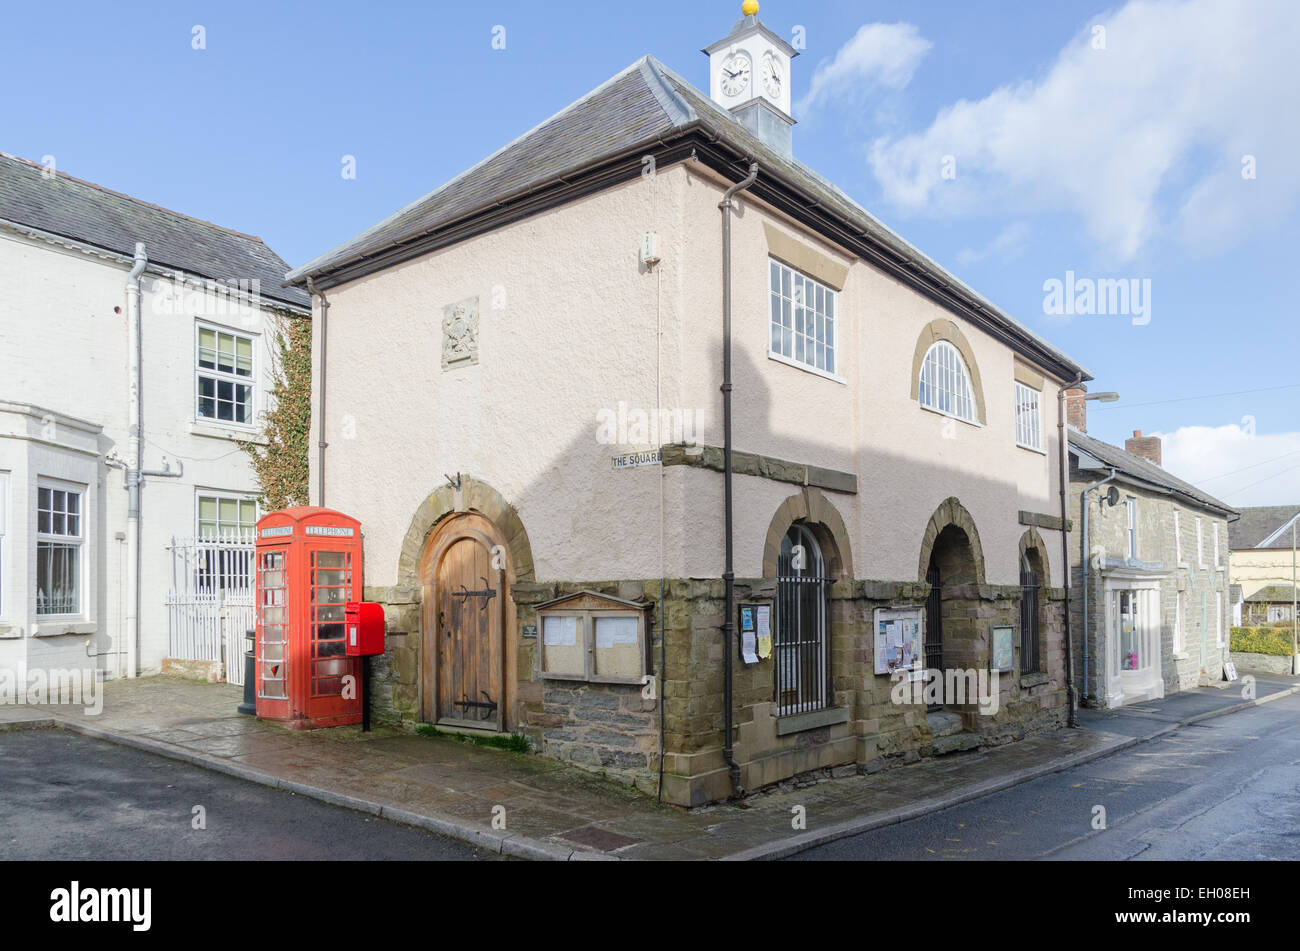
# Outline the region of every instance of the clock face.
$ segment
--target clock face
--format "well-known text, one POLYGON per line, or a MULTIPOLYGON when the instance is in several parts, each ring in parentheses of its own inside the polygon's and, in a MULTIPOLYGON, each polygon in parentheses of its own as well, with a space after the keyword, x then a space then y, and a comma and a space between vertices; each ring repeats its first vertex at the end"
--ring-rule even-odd
POLYGON ((771 98, 779 100, 781 96, 783 79, 779 64, 771 54, 766 54, 762 60, 761 75, 764 92, 771 98))
POLYGON ((722 74, 720 84, 723 93, 730 98, 742 94, 749 85, 752 65, 749 56, 743 52, 736 52, 727 57, 721 64, 722 74))

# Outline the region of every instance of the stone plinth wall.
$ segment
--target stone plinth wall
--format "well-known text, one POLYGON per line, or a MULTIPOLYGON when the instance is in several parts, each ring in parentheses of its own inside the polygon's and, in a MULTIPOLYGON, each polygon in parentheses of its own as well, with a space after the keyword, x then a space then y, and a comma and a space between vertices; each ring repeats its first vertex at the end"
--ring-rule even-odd
MULTIPOLYGON (((517 703, 510 715, 510 729, 527 735, 540 753, 653 793, 659 787, 660 696, 663 700, 664 800, 693 806, 730 796, 732 783, 722 753, 724 730, 724 583, 718 579, 668 579, 650 581, 515 584, 511 590, 521 632, 537 629, 536 605, 582 589, 653 604, 647 627, 654 700, 643 696, 643 686, 543 680, 538 671, 536 637, 519 636, 517 703)), ((874 609, 924 605, 930 587, 922 582, 837 581, 831 585, 829 623, 831 690, 829 709, 793 718, 776 717, 774 656, 749 666, 734 656, 734 742, 744 788, 753 789, 818 770, 871 771, 929 756, 937 750, 924 703, 897 703, 892 678, 874 673, 874 609)), ((1061 589, 1041 589, 1042 671, 1021 677, 1017 669, 999 676, 998 712, 985 714, 973 703, 948 708, 962 717, 963 748, 1006 742, 1064 724, 1066 713, 1061 589)), ((386 604, 389 650, 372 665, 372 714, 377 721, 412 728, 419 722, 420 588, 366 589, 366 598, 386 604)), ((954 657, 969 667, 987 667, 993 626, 1008 625, 1019 631, 1020 587, 975 584, 945 587, 945 633, 954 635, 954 657)), ((736 602, 775 600, 775 579, 736 579, 736 602)))

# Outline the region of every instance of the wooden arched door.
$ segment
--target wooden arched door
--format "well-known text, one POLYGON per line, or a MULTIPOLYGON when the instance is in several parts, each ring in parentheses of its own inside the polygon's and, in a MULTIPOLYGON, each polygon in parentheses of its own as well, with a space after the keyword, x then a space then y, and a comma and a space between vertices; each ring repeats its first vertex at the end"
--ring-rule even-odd
POLYGON ((506 594, 500 545, 494 544, 494 527, 479 515, 455 516, 436 532, 424 559, 425 594, 422 631, 422 714, 427 722, 500 731, 506 724, 504 610, 506 594))

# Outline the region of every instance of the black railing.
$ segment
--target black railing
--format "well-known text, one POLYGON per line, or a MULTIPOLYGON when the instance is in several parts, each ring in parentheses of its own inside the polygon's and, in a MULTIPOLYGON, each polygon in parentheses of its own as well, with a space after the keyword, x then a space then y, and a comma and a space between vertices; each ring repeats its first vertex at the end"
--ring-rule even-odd
POLYGON ((1036 574, 1030 566, 1022 563, 1020 577, 1022 588, 1021 611, 1021 652, 1020 673, 1024 674, 1038 671, 1040 662, 1039 637, 1039 584, 1036 574))
POLYGON ((829 704, 829 655, 827 639, 828 598, 830 579, 811 575, 779 574, 777 580, 775 659, 775 698, 780 716, 822 709, 829 704))
MULTIPOLYGON (((925 667, 929 670, 943 670, 943 639, 941 576, 937 565, 931 564, 927 572, 927 581, 931 587, 926 603, 924 646, 925 667)), ((942 709, 942 704, 930 703, 927 709, 931 711, 942 709)))

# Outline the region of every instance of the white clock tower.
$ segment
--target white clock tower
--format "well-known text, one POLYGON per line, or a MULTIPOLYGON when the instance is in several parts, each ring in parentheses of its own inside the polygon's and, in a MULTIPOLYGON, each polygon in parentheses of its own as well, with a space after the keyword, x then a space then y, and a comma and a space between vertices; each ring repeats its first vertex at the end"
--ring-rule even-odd
POLYGON ((797 51, 758 19, 758 0, 745 0, 742 9, 743 16, 726 37, 703 49, 710 58, 710 96, 718 104, 729 111, 763 142, 787 158, 792 155, 792 127, 795 122, 791 115, 790 64, 797 51))

